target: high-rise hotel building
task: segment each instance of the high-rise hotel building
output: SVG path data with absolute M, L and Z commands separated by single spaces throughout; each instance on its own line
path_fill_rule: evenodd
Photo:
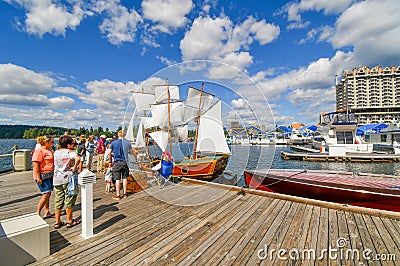
M 344 111 L 348 110 L 354 113 L 359 124 L 363 124 L 384 123 L 388 124 L 398 122 L 400 122 L 400 67 L 384 67 L 378 66 L 371 68 L 364 66 L 348 71 L 343 71 L 340 83 L 336 76 L 336 107 L 337 111 Z

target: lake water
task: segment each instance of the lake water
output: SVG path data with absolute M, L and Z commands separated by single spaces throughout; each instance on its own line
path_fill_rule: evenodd
M 14 145 L 18 145 L 18 149 L 26 149 L 33 150 L 37 142 L 36 140 L 13 139 L 0 139 L 0 155 L 3 154 L 12 154 Z M 0 158 L 0 171 L 13 168 L 12 167 L 12 156 L 6 156 L 8 157 Z
M 233 175 L 242 176 L 244 169 L 263 169 L 267 168 L 288 169 L 330 170 L 339 171 L 354 171 L 367 173 L 395 175 L 397 170 L 400 170 L 400 163 L 359 163 L 319 162 L 312 162 L 288 160 L 283 160 L 280 155 L 281 151 L 289 151 L 289 146 L 276 146 L 272 145 L 254 146 L 231 145 L 232 154 L 227 169 L 232 171 Z M 12 148 L 16 143 L 20 149 L 27 149 L 32 150 L 36 144 L 36 140 L 0 140 L 0 154 L 12 153 Z M 181 143 L 173 145 L 173 155 L 175 160 L 179 160 L 188 155 L 193 147 L 193 143 Z M 8 169 L 12 167 L 12 157 L 0 158 L 0 170 Z M 159 150 L 154 146 L 149 148 L 152 154 L 160 154 Z

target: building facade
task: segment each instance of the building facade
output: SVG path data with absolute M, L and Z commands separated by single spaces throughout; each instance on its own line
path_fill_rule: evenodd
M 371 68 L 366 66 L 357 68 L 350 71 L 343 71 L 340 83 L 336 76 L 336 111 L 351 111 L 355 116 L 359 124 L 387 123 L 387 124 L 400 122 L 400 67 L 384 67 L 378 66 Z

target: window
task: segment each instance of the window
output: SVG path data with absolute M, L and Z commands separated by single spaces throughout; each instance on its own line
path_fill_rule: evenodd
M 381 142 L 386 142 L 387 140 L 387 134 L 381 134 Z
M 349 131 L 338 131 L 337 133 L 336 131 L 337 144 L 353 144 L 353 132 Z

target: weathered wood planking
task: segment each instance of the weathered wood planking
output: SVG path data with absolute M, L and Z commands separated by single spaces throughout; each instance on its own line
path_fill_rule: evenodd
M 94 237 L 86 240 L 80 236 L 81 227 L 53 229 L 54 219 L 47 220 L 51 227 L 51 255 L 33 265 L 169 265 L 316 265 L 360 265 L 398 265 L 400 261 L 400 219 L 381 216 L 379 212 L 374 215 L 342 209 L 329 208 L 319 205 L 307 204 L 307 201 L 298 202 L 278 197 L 273 198 L 246 190 L 246 196 L 237 195 L 238 189 L 225 186 L 196 184 L 187 181 L 161 189 L 150 179 L 149 188 L 118 202 L 111 199 L 112 194 L 105 194 L 103 177 L 99 176 L 94 187 Z M 36 211 L 36 205 L 40 197 L 30 172 L 20 172 L 0 176 L 0 218 L 4 219 Z M 337 241 L 340 237 L 346 240 L 346 249 L 356 249 L 361 256 L 352 260 L 341 257 L 330 258 L 326 252 L 323 259 L 318 259 L 324 249 L 337 248 Z M 372 250 L 372 254 L 394 254 L 397 261 L 368 261 L 362 257 L 362 252 L 367 249 Z M 316 261 L 301 257 L 301 251 L 315 249 Z M 80 218 L 80 196 L 73 215 Z M 277 255 L 278 250 L 286 250 L 283 261 Z M 296 248 L 300 253 L 298 258 L 293 257 L 294 253 L 288 252 Z M 261 258 L 265 248 L 267 253 L 265 258 Z M 51 210 L 54 205 L 52 195 Z

